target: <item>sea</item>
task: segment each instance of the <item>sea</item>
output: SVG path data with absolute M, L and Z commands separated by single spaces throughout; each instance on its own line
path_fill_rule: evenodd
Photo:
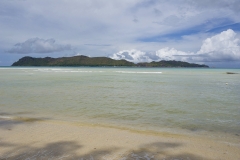
M 58 121 L 70 123 L 74 123 L 105 126 L 122 128 L 134 130 L 177 133 L 181 132 L 188 133 L 202 133 L 207 132 L 226 133 L 240 136 L 240 69 L 189 68 L 141 68 L 109 67 L 0 67 L 0 119 L 29 118 Z M 227 74 L 230 72 L 235 74 Z

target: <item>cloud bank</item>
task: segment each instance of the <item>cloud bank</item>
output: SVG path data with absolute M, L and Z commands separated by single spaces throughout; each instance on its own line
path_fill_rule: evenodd
M 71 46 L 69 45 L 64 45 L 56 44 L 54 39 L 46 39 L 46 40 L 38 38 L 31 38 L 33 39 L 29 39 L 22 43 L 19 43 L 15 44 L 13 48 L 7 51 L 9 53 L 18 53 L 22 54 L 39 53 L 46 53 L 59 52 L 67 50 L 71 50 Z
M 175 60 L 193 62 L 205 62 L 216 61 L 220 62 L 233 61 L 240 61 L 240 46 L 239 39 L 235 37 L 237 35 L 233 30 L 229 29 L 228 30 L 221 32 L 221 33 L 211 37 L 204 40 L 201 47 L 199 51 L 195 53 L 194 52 L 190 52 L 180 51 L 174 48 L 165 47 L 156 51 L 154 52 L 156 53 L 149 53 L 133 49 L 129 50 L 124 50 L 113 54 L 110 58 L 117 59 L 117 60 L 121 59 L 125 59 L 129 61 L 137 63 L 140 62 L 145 62 L 165 60 Z

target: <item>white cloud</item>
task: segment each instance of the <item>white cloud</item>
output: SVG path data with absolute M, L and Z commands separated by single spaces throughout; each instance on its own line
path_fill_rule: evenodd
M 167 60 L 175 60 L 184 61 L 188 61 L 189 59 L 189 58 L 184 56 L 188 55 L 192 55 L 194 53 L 179 51 L 174 48 L 170 48 L 166 47 L 161 49 L 157 51 L 156 50 L 156 55 L 160 58 L 158 59 Z
M 239 39 L 235 37 L 237 35 L 233 30 L 229 29 L 226 31 L 224 31 L 219 34 L 216 35 L 211 37 L 204 40 L 201 47 L 199 51 L 195 53 L 191 52 L 186 52 L 177 50 L 173 48 L 169 48 L 167 47 L 156 51 L 156 55 L 161 59 L 170 60 L 179 60 L 184 61 L 201 62 L 220 61 L 224 62 L 229 61 L 240 61 L 240 48 Z
M 140 51 L 135 49 L 129 50 L 123 50 L 119 52 L 113 54 L 110 58 L 118 60 L 123 59 L 127 60 L 128 61 L 136 63 L 141 62 L 147 62 L 165 60 L 173 60 L 186 61 L 190 61 L 188 60 L 192 59 L 187 56 L 194 54 L 181 51 L 179 51 L 173 48 L 166 47 L 156 51 L 155 53 L 151 53 Z
M 123 50 L 110 56 L 110 58 L 118 60 L 123 59 L 124 59 L 131 62 L 149 62 L 153 60 L 150 57 L 150 55 L 144 52 L 134 49 L 131 50 Z
M 193 62 L 219 61 L 225 62 L 228 61 L 240 61 L 240 49 L 239 40 L 240 39 L 236 38 L 236 34 L 233 30 L 229 29 L 229 30 L 221 32 L 221 33 L 211 37 L 204 40 L 202 45 L 199 51 L 195 53 L 193 52 L 188 52 L 180 51 L 174 48 L 172 48 L 166 47 L 158 50 L 154 53 L 148 53 L 141 51 L 133 49 L 131 50 L 124 50 L 119 52 L 112 55 L 111 58 L 116 59 L 125 59 L 136 63 L 139 62 L 146 62 L 164 60 L 175 60 Z
M 200 55 L 205 56 L 201 59 L 204 61 L 229 61 L 240 60 L 240 47 L 239 40 L 240 39 L 236 38 L 236 34 L 233 30 L 229 29 L 229 30 L 223 32 L 210 38 L 207 38 L 207 39 L 203 41 L 203 45 L 202 45 L 200 50 L 197 53 L 197 55 L 202 56 Z
M 55 40 L 53 39 L 46 39 L 46 40 L 38 38 L 31 38 L 33 39 L 29 39 L 22 43 L 19 43 L 15 44 L 13 48 L 7 51 L 7 52 L 12 53 L 19 53 L 23 54 L 36 53 L 46 53 L 59 52 L 67 50 L 71 50 L 71 46 L 69 45 L 65 45 L 55 44 Z

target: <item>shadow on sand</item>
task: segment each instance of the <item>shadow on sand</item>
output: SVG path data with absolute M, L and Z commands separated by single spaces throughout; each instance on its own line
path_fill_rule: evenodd
M 19 112 L 13 115 L 14 114 L 5 113 L 1 112 L 0 115 L 0 130 L 2 129 L 9 130 L 13 129 L 15 126 L 28 123 L 32 123 L 42 121 L 48 120 L 51 118 L 35 118 L 23 116 L 20 115 L 22 114 L 31 113 L 29 112 Z
M 174 150 L 181 146 L 181 144 L 175 143 L 168 143 L 158 142 L 139 146 L 134 150 L 118 155 L 115 153 L 120 148 L 115 148 L 113 147 L 105 149 L 99 149 L 93 148 L 90 152 L 86 153 L 81 153 L 81 150 L 85 147 L 73 141 L 63 141 L 46 144 L 45 146 L 41 147 L 36 147 L 26 146 L 19 144 L 11 144 L 0 140 L 0 151 L 6 148 L 12 148 L 5 152 L 0 152 L 0 159 L 3 160 L 48 160 L 69 160 L 67 159 L 76 160 L 102 160 L 106 159 L 119 160 L 174 160 L 201 160 L 207 158 L 200 157 L 193 154 L 188 153 L 184 153 L 175 155 L 171 155 L 170 150 Z
M 119 148 L 112 146 L 108 148 L 101 149 L 97 148 L 93 148 L 88 152 L 82 150 L 86 147 L 74 141 L 64 141 L 52 142 L 40 147 L 37 147 L 33 145 L 29 145 L 10 143 L 3 140 L 0 133 L 0 160 L 69 160 L 106 160 L 104 159 L 113 160 L 203 160 L 201 159 L 207 160 L 207 159 L 191 153 L 172 154 L 174 150 L 179 150 L 177 149 L 184 145 L 180 143 L 174 143 L 158 142 L 141 145 L 123 153 L 117 152 L 122 148 Z M 32 123 L 40 121 L 47 120 L 44 118 L 20 118 L 9 119 L 5 118 L 0 118 L 0 132 L 1 134 L 1 129 L 8 130 L 14 129 L 15 126 L 28 123 Z M 2 115 L 6 116 L 6 113 L 2 114 Z

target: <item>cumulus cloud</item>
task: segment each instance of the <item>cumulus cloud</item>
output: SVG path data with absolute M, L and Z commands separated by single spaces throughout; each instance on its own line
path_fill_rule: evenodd
M 165 60 L 173 60 L 186 61 L 190 61 L 191 59 L 192 58 L 188 56 L 194 53 L 179 51 L 174 48 L 172 48 L 166 47 L 159 50 L 158 50 L 154 53 L 149 52 L 145 52 L 134 49 L 128 50 L 124 50 L 113 54 L 110 58 L 118 60 L 123 59 L 127 60 L 128 61 L 136 63 L 141 62 L 147 62 Z
M 202 56 L 203 61 L 229 61 L 240 60 L 240 45 L 239 40 L 240 39 L 236 38 L 236 34 L 233 30 L 229 29 L 229 30 L 221 32 L 221 33 L 205 40 L 204 40 L 200 50 L 197 53 L 197 55 Z
M 172 48 L 166 47 L 158 50 L 154 53 L 149 53 L 133 49 L 131 50 L 124 50 L 119 52 L 112 55 L 111 58 L 116 59 L 125 59 L 129 61 L 137 63 L 140 62 L 146 62 L 164 60 L 175 60 L 193 62 L 201 62 L 220 61 L 224 62 L 229 61 L 240 61 L 240 48 L 239 39 L 235 37 L 237 35 L 233 30 L 229 29 L 229 30 L 221 32 L 221 33 L 211 37 L 204 40 L 202 45 L 199 51 L 195 53 L 193 52 L 188 52 L 180 51 L 174 48 Z
M 110 57 L 110 58 L 118 60 L 123 59 L 124 59 L 131 62 L 148 62 L 152 61 L 151 56 L 145 52 L 140 51 L 135 49 L 130 49 L 132 50 L 124 50 L 114 54 L 111 56 Z
M 156 55 L 160 58 L 158 59 L 169 60 L 173 60 L 188 61 L 190 60 L 189 57 L 188 58 L 189 55 L 193 55 L 195 53 L 189 52 L 187 52 L 179 51 L 174 48 L 164 47 L 166 48 L 163 48 L 159 50 L 156 51 Z M 186 55 L 187 55 L 188 55 L 187 57 Z
M 54 39 L 46 39 L 35 38 L 31 38 L 22 43 L 19 43 L 15 44 L 13 48 L 7 51 L 9 53 L 19 53 L 23 54 L 36 53 L 46 53 L 59 52 L 67 50 L 71 50 L 71 46 L 69 45 L 64 45 L 56 44 Z

